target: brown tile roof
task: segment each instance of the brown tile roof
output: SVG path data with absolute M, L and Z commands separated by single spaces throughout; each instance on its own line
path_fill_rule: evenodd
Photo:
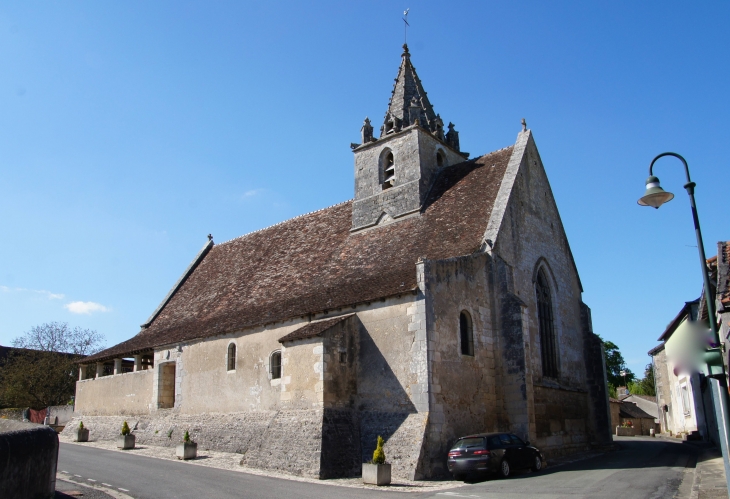
M 445 168 L 436 178 L 421 215 L 369 230 L 351 234 L 351 201 L 305 215 L 215 246 L 205 256 L 149 326 L 131 339 L 90 357 L 89 361 L 103 360 L 146 350 L 159 346 L 198 339 L 395 295 L 413 291 L 417 286 L 415 265 L 419 257 L 441 259 L 470 254 L 479 250 L 513 147 L 507 147 L 484 156 Z
M 355 314 L 350 314 L 341 316 L 316 322 L 310 323 L 284 336 L 278 340 L 281 343 L 303 339 L 318 336 L 331 327 L 353 316 Z
M 635 403 L 623 401 L 620 406 L 619 412 L 620 418 L 631 418 L 640 419 L 642 418 L 655 419 L 653 416 L 647 413 L 638 407 Z

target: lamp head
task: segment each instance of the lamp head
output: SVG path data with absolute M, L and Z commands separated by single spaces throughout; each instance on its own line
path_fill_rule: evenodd
M 662 189 L 658 178 L 654 176 L 649 176 L 646 182 L 646 193 L 638 200 L 638 204 L 642 206 L 650 206 L 658 209 L 663 204 L 674 199 L 674 194 L 667 192 Z

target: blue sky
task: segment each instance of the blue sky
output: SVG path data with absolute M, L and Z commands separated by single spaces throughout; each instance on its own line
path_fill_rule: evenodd
M 642 372 L 658 336 L 684 303 L 701 293 L 699 264 L 680 162 L 663 159 L 655 171 L 677 198 L 657 211 L 637 206 L 652 157 L 667 150 L 685 155 L 692 170 L 708 256 L 715 254 L 717 241 L 730 238 L 722 215 L 727 212 L 727 119 L 730 109 L 729 2 L 483 2 L 158 2 L 5 2 L 0 5 L 0 234 L 0 342 L 5 345 L 34 325 L 54 320 L 102 331 L 109 346 L 134 335 L 212 232 L 217 243 L 353 197 L 353 158 L 348 144 L 358 141 L 361 122 L 367 114 L 379 128 L 399 65 L 403 34 L 402 11 L 409 6 L 411 56 L 436 111 L 460 131 L 462 149 L 478 155 L 513 144 L 523 116 L 536 137 L 581 276 L 596 332 L 618 344 L 633 371 Z

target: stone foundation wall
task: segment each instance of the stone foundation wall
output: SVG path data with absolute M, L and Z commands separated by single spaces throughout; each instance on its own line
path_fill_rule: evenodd
M 541 386 L 534 386 L 536 437 L 534 444 L 549 458 L 553 458 L 581 451 L 588 449 L 590 441 L 590 428 L 588 400 L 588 394 L 584 392 Z
M 61 434 L 61 440 L 71 441 L 80 420 L 90 432 L 89 441 L 113 441 L 120 433 L 123 422 L 127 421 L 134 434 L 138 445 L 172 447 L 181 442 L 186 429 L 200 450 L 212 450 L 242 454 L 241 465 L 318 478 L 355 477 L 361 474 L 361 463 L 371 459 L 377 436 L 384 436 L 386 458 L 392 465 L 392 476 L 412 479 L 422 477 L 421 451 L 427 419 L 426 413 L 389 413 L 326 409 L 245 412 L 229 414 L 181 414 L 173 410 L 160 410 L 152 415 L 124 416 L 78 416 L 72 419 Z
M 377 436 L 381 436 L 385 439 L 384 451 L 387 460 L 391 465 L 391 476 L 413 480 L 424 478 L 427 474 L 425 469 L 426 461 L 422 451 L 428 419 L 428 413 L 392 413 L 368 411 L 359 413 L 361 462 L 369 462 L 372 458 L 376 446 Z

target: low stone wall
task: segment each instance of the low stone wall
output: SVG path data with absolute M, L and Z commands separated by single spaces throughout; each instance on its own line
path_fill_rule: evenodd
M 0 420 L 0 498 L 29 499 L 52 498 L 55 494 L 55 480 L 59 445 L 57 435 L 51 428 L 36 424 L 7 420 Z
M 634 428 L 617 426 L 616 429 L 616 433 L 615 431 L 616 436 L 635 436 L 636 432 Z
M 64 405 L 62 406 L 52 406 L 48 407 L 48 416 L 52 425 L 64 426 L 73 418 L 74 414 L 74 405 Z
M 77 381 L 76 388 L 75 408 L 76 412 L 81 414 L 102 416 L 107 415 L 132 415 L 150 413 L 150 409 L 153 402 L 153 382 L 154 370 L 146 370 L 101 377 L 97 379 L 92 379 Z
M 23 414 L 26 409 L 22 408 L 8 408 L 4 409 L 0 409 L 0 419 L 5 420 L 23 421 Z

